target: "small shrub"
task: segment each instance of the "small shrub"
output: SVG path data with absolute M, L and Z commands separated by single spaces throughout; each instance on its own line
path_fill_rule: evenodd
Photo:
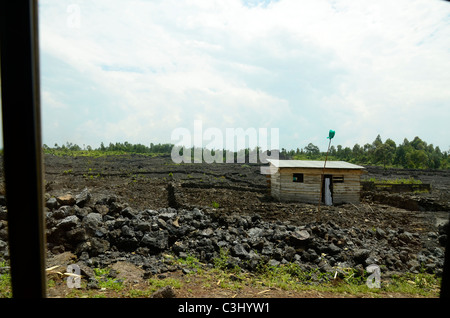
M 217 209 L 218 208 L 220 207 L 220 204 L 214 201 L 212 203 L 212 207 Z

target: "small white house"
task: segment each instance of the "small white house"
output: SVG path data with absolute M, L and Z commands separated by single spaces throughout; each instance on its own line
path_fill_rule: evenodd
M 326 205 L 331 205 L 337 203 L 359 203 L 361 187 L 360 182 L 360 177 L 365 172 L 364 167 L 342 161 L 327 161 L 324 169 L 324 161 L 298 160 L 282 160 L 268 159 L 269 164 L 269 168 L 272 173 L 268 175 L 270 182 L 271 195 L 278 200 L 287 202 L 292 201 L 311 203 L 315 204 L 319 202 L 319 198 L 322 192 L 321 202 Z

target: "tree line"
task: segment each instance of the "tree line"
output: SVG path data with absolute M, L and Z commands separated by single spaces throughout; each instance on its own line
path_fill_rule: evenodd
M 412 169 L 446 169 L 450 168 L 450 151 L 443 151 L 438 147 L 427 143 L 417 136 L 410 142 L 406 137 L 402 143 L 397 145 L 392 139 L 388 138 L 383 142 L 379 134 L 372 143 L 367 143 L 362 146 L 357 143 L 352 148 L 331 145 L 328 155 L 328 160 L 340 160 L 363 165 L 381 165 L 385 167 L 396 167 Z M 302 149 L 297 148 L 296 151 L 283 149 L 281 151 L 281 155 L 285 158 L 322 160 L 326 157 L 326 152 L 321 152 L 318 147 L 311 143 Z
M 411 141 L 405 138 L 402 143 L 397 145 L 392 139 L 388 138 L 383 142 L 379 134 L 372 143 L 367 143 L 361 146 L 357 143 L 352 147 L 344 147 L 340 145 L 330 147 L 328 154 L 328 160 L 340 160 L 363 165 L 380 165 L 384 167 L 395 167 L 413 169 L 450 169 L 450 151 L 443 151 L 438 147 L 427 143 L 417 136 Z M 169 143 L 161 144 L 157 144 L 151 143 L 147 146 L 142 144 L 132 144 L 128 142 L 122 142 L 110 143 L 106 145 L 102 142 L 99 147 L 94 149 L 90 145 L 81 147 L 79 145 L 68 142 L 62 145 L 55 144 L 52 148 L 44 144 L 43 148 L 45 153 L 60 155 L 74 155 L 78 154 L 83 155 L 126 154 L 170 155 L 174 145 Z M 309 143 L 307 146 L 293 150 L 288 150 L 284 148 L 278 150 L 280 159 L 317 160 L 324 160 L 327 155 L 327 151 L 322 151 L 314 143 Z M 235 157 L 239 153 L 244 152 L 248 160 L 250 154 L 255 152 L 248 149 L 244 149 L 235 153 Z M 190 148 L 192 155 L 195 153 L 195 148 Z M 228 151 L 224 150 L 224 157 Z
M 70 154 L 83 153 L 89 154 L 90 153 L 107 153 L 113 154 L 122 153 L 133 154 L 131 153 L 140 154 L 170 154 L 173 144 L 160 144 L 162 143 L 154 144 L 152 143 L 148 146 L 139 143 L 137 144 L 132 144 L 126 141 L 124 143 L 118 142 L 114 143 L 110 143 L 106 146 L 102 141 L 98 148 L 93 148 L 89 145 L 81 147 L 79 145 L 68 142 L 62 145 L 58 145 L 56 142 L 52 148 L 45 144 L 43 145 L 44 153 L 63 155 L 65 154 L 70 155 Z

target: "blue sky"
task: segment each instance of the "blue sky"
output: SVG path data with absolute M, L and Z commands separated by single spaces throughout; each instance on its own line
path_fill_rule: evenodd
M 100 142 L 163 143 L 171 142 L 171 132 L 180 126 L 193 131 L 194 120 L 202 120 L 203 128 L 216 127 L 225 133 L 225 128 L 279 128 L 280 147 L 289 149 L 302 148 L 311 142 L 326 151 L 329 128 L 337 131 L 333 143 L 351 147 L 356 143 L 371 143 L 379 133 L 383 139 L 392 138 L 398 145 L 405 137 L 411 140 L 416 136 L 445 150 L 450 148 L 448 128 L 450 117 L 450 5 L 444 1 L 420 0 L 379 1 L 223 0 L 142 0 L 126 1 L 40 0 L 39 5 L 43 142 L 49 145 L 70 142 L 98 148 Z

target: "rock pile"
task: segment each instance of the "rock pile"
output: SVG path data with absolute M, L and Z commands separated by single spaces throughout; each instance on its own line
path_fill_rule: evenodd
M 237 266 L 253 272 L 262 264 L 277 265 L 291 262 L 296 263 L 306 270 L 317 268 L 324 272 L 334 272 L 339 268 L 357 268 L 362 269 L 371 264 L 376 264 L 389 271 L 427 272 L 441 274 L 443 266 L 446 229 L 441 226 L 436 232 L 420 233 L 411 233 L 400 228 L 392 229 L 375 228 L 363 230 L 355 226 L 343 229 L 331 221 L 294 226 L 284 222 L 267 222 L 258 215 L 222 215 L 218 212 L 205 212 L 196 208 L 190 210 L 169 208 L 137 211 L 120 202 L 115 196 L 108 196 L 92 203 L 88 189 L 74 197 L 68 196 L 47 199 L 46 228 L 49 253 L 56 254 L 69 251 L 77 255 L 78 259 L 91 267 L 103 267 L 118 261 L 127 261 L 143 268 L 147 275 L 161 273 L 172 269 L 163 262 L 163 255 L 172 253 L 181 258 L 191 255 L 208 264 L 213 264 L 222 251 L 228 251 L 227 266 Z M 5 208 L 0 210 L 0 259 L 7 257 Z

